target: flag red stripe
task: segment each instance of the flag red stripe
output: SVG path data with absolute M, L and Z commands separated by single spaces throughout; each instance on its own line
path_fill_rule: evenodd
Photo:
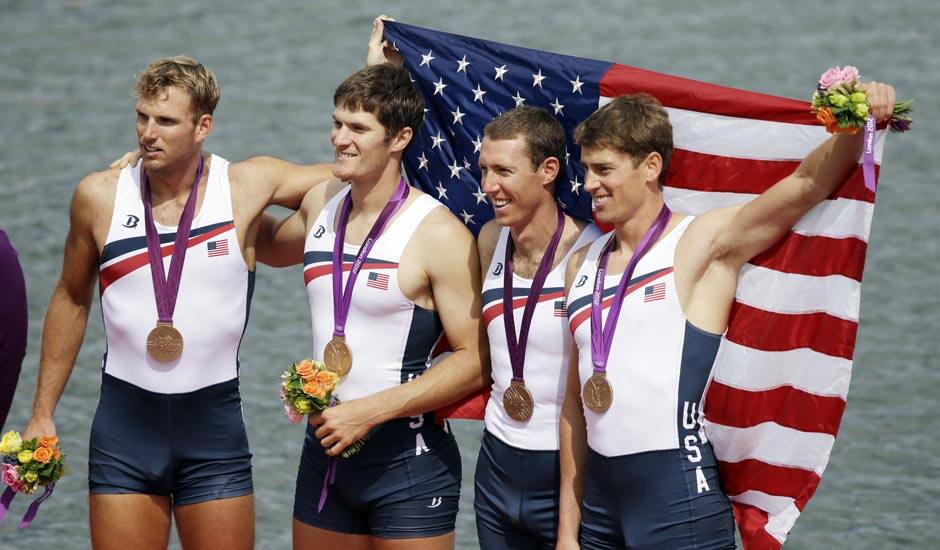
M 822 312 L 795 314 L 776 313 L 755 308 L 735 301 L 730 314 L 729 326 L 726 336 L 728 340 L 744 346 L 766 351 L 785 351 L 800 348 L 809 348 L 821 353 L 852 360 L 856 339 L 857 323 Z
M 448 418 L 478 420 L 482 420 L 484 416 L 487 401 L 489 400 L 491 390 L 486 388 L 439 409 L 435 413 L 438 418 Z
M 812 394 L 791 386 L 784 386 L 768 390 L 754 391 L 735 388 L 713 380 L 709 386 L 706 402 L 708 420 L 713 423 L 740 428 L 746 428 L 772 421 L 782 426 L 806 432 L 825 433 L 836 436 L 845 406 L 845 401 L 838 397 Z
M 738 525 L 745 550 L 780 550 L 783 545 L 766 531 L 765 527 L 768 522 L 768 513 L 756 507 L 738 502 L 732 502 L 733 509 Z
M 742 90 L 654 72 L 624 65 L 614 64 L 602 78 L 599 87 L 602 96 L 609 97 L 641 92 L 651 93 L 666 106 L 721 115 L 779 122 L 813 125 L 820 125 L 812 113 L 808 102 Z
M 820 476 L 811 470 L 769 464 L 756 459 L 748 459 L 738 462 L 728 462 L 716 461 L 721 472 L 722 487 L 728 495 L 737 495 L 752 489 L 771 495 L 788 497 L 794 499 L 794 504 L 798 509 L 802 510 L 805 504 L 816 490 L 821 480 Z
M 772 185 L 793 173 L 799 165 L 798 161 L 742 159 L 715 155 L 679 149 L 674 149 L 666 181 L 667 186 L 696 191 L 760 194 Z M 861 167 L 857 167 L 843 185 L 830 195 L 831 199 L 842 198 L 862 201 L 870 203 L 874 203 L 874 193 L 865 188 Z M 876 165 L 876 177 L 881 168 Z
M 849 237 L 845 238 L 837 238 L 822 236 L 807 236 L 791 232 L 771 248 L 752 259 L 749 263 L 761 267 L 787 273 L 814 276 L 842 275 L 861 282 L 867 248 L 867 243 L 861 239 Z

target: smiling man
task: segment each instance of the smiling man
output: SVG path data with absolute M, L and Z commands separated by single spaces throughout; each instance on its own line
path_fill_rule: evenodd
M 294 548 L 299 549 L 330 547 L 349 549 L 452 549 L 461 477 L 461 461 L 454 437 L 428 413 L 484 386 L 489 381 L 483 369 L 487 355 L 480 316 L 480 269 L 477 251 L 469 231 L 437 200 L 407 185 L 401 173 L 401 157 L 422 124 L 424 102 L 404 70 L 384 63 L 359 70 L 336 88 L 331 139 L 334 148 L 333 181 L 310 191 L 295 214 L 278 223 L 266 215 L 259 244 L 259 260 L 271 265 L 304 264 L 304 278 L 311 307 L 313 355 L 342 377 L 337 393 L 343 402 L 310 418 L 297 479 L 294 509 Z M 454 352 L 428 370 L 430 355 L 443 332 Z M 363 448 L 350 458 L 338 458 L 345 448 L 369 434 Z
M 56 434 L 52 413 L 69 379 L 84 333 L 97 278 L 108 348 L 103 359 L 101 395 L 91 431 L 89 458 L 90 515 L 92 544 L 96 549 L 125 548 L 166 548 L 173 514 L 184 548 L 252 548 L 254 527 L 251 466 L 238 389 L 238 348 L 246 325 L 253 286 L 258 219 L 269 203 L 297 209 L 306 191 L 330 176 L 329 166 L 300 166 L 264 156 L 233 164 L 201 150 L 213 127 L 213 112 L 221 94 L 213 74 L 195 60 L 182 56 L 159 60 L 146 68 L 137 81 L 136 127 L 141 160 L 133 166 L 90 174 L 79 183 L 73 196 L 61 275 L 50 302 L 43 330 L 38 384 L 31 418 L 23 437 Z

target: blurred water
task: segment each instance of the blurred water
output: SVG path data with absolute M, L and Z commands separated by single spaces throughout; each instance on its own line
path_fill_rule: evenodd
M 940 15 L 940 3 L 833 0 L 829 2 L 708 2 L 607 1 L 578 5 L 552 0 L 509 0 L 497 3 L 429 4 L 413 0 L 387 4 L 351 1 L 181 1 L 111 3 L 100 0 L 0 0 L 0 223 L 17 246 L 26 271 L 30 303 L 30 348 L 8 427 L 23 428 L 33 392 L 42 317 L 59 270 L 70 195 L 76 181 L 134 146 L 132 91 L 135 76 L 149 61 L 168 54 L 189 53 L 213 68 L 224 91 L 209 149 L 232 160 L 269 153 L 302 163 L 327 159 L 332 88 L 361 64 L 372 16 L 387 10 L 404 22 L 525 46 L 629 64 L 693 78 L 790 97 L 806 97 L 815 78 L 829 65 L 853 63 L 868 77 L 893 83 L 901 95 L 918 99 L 914 134 L 889 140 L 870 243 L 853 384 L 843 424 L 825 479 L 791 534 L 787 548 L 931 548 L 940 537 L 940 449 L 931 415 L 940 385 L 940 304 L 934 272 L 940 252 L 935 235 L 940 193 L 935 183 L 940 39 L 934 23 Z M 292 359 L 309 353 L 309 321 L 299 268 L 280 270 L 259 267 L 251 323 L 242 348 L 242 387 L 246 420 L 254 456 L 258 548 L 289 548 L 293 486 L 303 430 L 283 421 L 276 398 L 277 372 Z M 70 548 L 88 548 L 86 467 L 88 431 L 97 400 L 103 333 L 96 304 L 78 363 L 56 414 L 72 469 L 31 529 L 19 534 L 12 519 L 0 528 L 0 546 L 38 544 Z M 472 511 L 472 477 L 481 427 L 479 423 L 461 422 L 455 426 L 463 452 L 465 480 L 458 529 L 458 548 L 476 548 Z

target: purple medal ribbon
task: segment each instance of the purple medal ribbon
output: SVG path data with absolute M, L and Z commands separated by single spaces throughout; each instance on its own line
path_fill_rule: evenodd
M 144 173 L 143 196 L 146 238 L 159 323 L 172 323 L 187 247 L 187 243 L 194 216 L 198 186 L 204 167 L 204 160 L 201 154 L 194 181 L 179 221 L 169 268 L 169 277 L 166 277 L 158 233 L 153 219 L 149 177 L 146 172 Z
M 512 287 L 514 242 L 510 233 L 506 246 L 504 266 L 503 295 L 503 316 L 510 361 L 513 373 L 512 380 L 518 382 L 524 382 L 523 376 L 527 339 L 535 307 L 544 284 L 553 264 L 554 258 L 564 227 L 564 215 L 560 206 L 556 205 L 557 213 L 557 225 L 551 240 L 539 264 L 530 288 L 523 312 L 523 316 L 518 339 L 515 331 Z
M 874 165 L 874 156 L 875 134 L 876 127 L 875 120 L 873 115 L 869 115 L 866 121 L 864 132 L 863 156 L 862 163 L 865 187 L 873 193 L 876 191 L 876 181 Z
M 352 207 L 351 198 L 351 192 L 344 198 L 338 222 L 337 233 L 334 243 L 332 259 L 332 279 L 334 322 L 334 336 L 344 336 L 346 321 L 350 307 L 353 287 L 363 264 L 369 252 L 384 229 L 390 218 L 401 208 L 409 194 L 409 187 L 402 177 L 395 191 L 379 215 L 361 246 L 351 269 L 344 289 L 340 287 L 342 283 L 343 249 L 347 220 Z
M 646 232 L 638 246 L 634 251 L 626 268 L 622 275 L 607 317 L 606 326 L 602 326 L 602 305 L 605 279 L 608 260 L 613 247 L 616 242 L 616 235 L 612 235 L 601 256 L 596 277 L 591 306 L 591 354 L 595 373 L 605 373 L 607 360 L 609 355 L 621 307 L 631 278 L 637 264 L 659 238 L 667 225 L 671 216 L 669 208 L 664 204 L 655 221 Z
M 30 504 L 19 526 L 22 529 L 28 527 L 35 518 L 38 513 L 40 505 L 52 495 L 54 488 L 54 484 L 45 487 L 44 493 Z M 11 487 L 7 487 L 0 498 L 0 522 L 4 521 L 12 501 L 17 492 Z

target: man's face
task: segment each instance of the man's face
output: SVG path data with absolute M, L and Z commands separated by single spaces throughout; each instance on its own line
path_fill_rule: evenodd
M 197 130 L 197 125 L 193 120 L 193 107 L 190 94 L 172 85 L 164 93 L 152 98 L 140 98 L 136 106 L 136 129 L 140 151 L 145 168 L 150 171 L 157 171 L 173 167 L 194 154 L 204 139 Z M 210 115 L 202 115 L 211 118 Z
M 582 147 L 581 162 L 585 169 L 585 188 L 592 196 L 595 220 L 609 224 L 627 221 L 642 200 L 649 173 L 642 162 L 635 168 L 633 156 L 605 147 Z
M 392 140 L 385 140 L 386 129 L 373 114 L 363 111 L 351 111 L 341 107 L 336 107 L 333 114 L 333 125 L 330 136 L 334 151 L 333 175 L 343 181 L 374 181 L 378 179 L 388 164 L 392 149 Z
M 533 168 L 528 147 L 522 137 L 505 140 L 494 140 L 484 136 L 479 161 L 479 165 L 482 175 L 481 186 L 493 205 L 496 223 L 501 226 L 513 226 L 527 221 L 543 201 L 552 199 L 551 189 L 547 185 L 545 173 L 537 167 Z

